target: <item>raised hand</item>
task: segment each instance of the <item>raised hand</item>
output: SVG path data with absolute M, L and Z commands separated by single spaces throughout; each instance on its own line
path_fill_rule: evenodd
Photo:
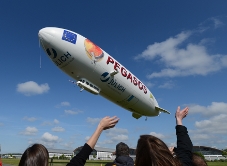
M 182 110 L 180 110 L 180 106 L 178 106 L 178 107 L 175 114 L 176 122 L 177 125 L 182 125 L 182 119 L 186 117 L 188 113 L 189 109 L 190 108 L 186 107 Z
M 99 126 L 100 127 L 104 130 L 111 128 L 113 128 L 118 122 L 119 120 L 120 119 L 115 116 L 111 117 L 107 116 L 105 117 L 100 121 Z

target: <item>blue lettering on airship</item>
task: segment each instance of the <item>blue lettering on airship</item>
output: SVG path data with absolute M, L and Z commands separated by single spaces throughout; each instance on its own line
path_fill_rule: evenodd
M 67 66 L 63 63 L 65 62 L 69 59 L 71 59 L 71 60 L 67 62 L 70 62 L 75 59 L 70 57 L 72 57 L 70 53 L 68 52 L 65 54 L 64 54 L 56 59 L 54 62 L 57 66 L 61 66 L 63 64 L 65 65 L 61 67 L 63 67 Z
M 105 82 L 109 81 L 108 84 L 120 91 L 124 92 L 126 88 L 120 84 L 115 80 L 112 78 L 110 81 L 110 76 L 108 72 L 104 72 L 101 76 L 100 80 L 103 82 Z

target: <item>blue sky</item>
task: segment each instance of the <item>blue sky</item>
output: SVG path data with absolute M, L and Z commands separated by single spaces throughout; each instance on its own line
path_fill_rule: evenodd
M 13 1 L 1 1 L 0 20 L 1 65 L 0 108 L 0 141 L 2 153 L 23 152 L 29 145 L 37 142 L 43 144 L 47 147 L 53 148 L 73 150 L 79 146 L 83 145 L 95 129 L 100 119 L 105 116 L 118 116 L 120 120 L 116 127 L 104 132 L 98 141 L 97 146 L 113 148 L 120 141 L 127 143 L 131 147 L 135 147 L 140 134 L 152 134 L 158 136 L 169 146 L 174 146 L 176 143 L 174 114 L 177 106 L 190 106 L 189 114 L 183 123 L 188 127 L 189 133 L 194 145 L 200 145 L 214 147 L 221 149 L 227 148 L 227 68 L 227 13 L 226 8 L 227 2 L 223 0 L 215 1 L 183 1 L 178 0 L 170 1 L 134 1 L 130 0 L 120 1 L 51 1 Z M 112 56 L 146 84 L 155 96 L 160 106 L 170 111 L 172 115 L 162 114 L 158 117 L 153 117 L 146 120 L 144 116 L 138 120 L 132 118 L 131 113 L 100 96 L 96 96 L 84 91 L 80 94 L 79 89 L 69 82 L 70 78 L 54 65 L 39 46 L 38 31 L 45 27 L 57 27 L 69 29 L 82 35 L 95 43 Z M 40 55 L 41 57 L 41 69 L 40 66 Z

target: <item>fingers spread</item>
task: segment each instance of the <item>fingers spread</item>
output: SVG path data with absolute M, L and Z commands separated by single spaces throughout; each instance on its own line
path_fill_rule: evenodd
M 104 117 L 100 122 L 101 127 L 102 126 L 104 130 L 107 129 L 111 128 L 115 126 L 119 120 L 120 119 L 115 116 L 111 117 L 106 117 L 108 116 Z

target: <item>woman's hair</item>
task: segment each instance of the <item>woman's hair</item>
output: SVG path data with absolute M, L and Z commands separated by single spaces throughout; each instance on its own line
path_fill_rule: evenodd
M 208 166 L 205 160 L 204 161 L 204 157 L 203 159 L 201 155 L 200 157 L 200 155 L 196 153 L 192 153 L 192 165 L 195 166 Z
M 19 166 L 48 166 L 49 156 L 49 154 L 46 148 L 41 144 L 35 144 L 31 146 L 32 147 L 27 148 L 23 154 L 19 163 Z
M 139 139 L 137 144 L 136 155 L 135 165 L 138 166 L 181 166 L 181 165 L 180 161 L 176 158 L 174 158 L 166 145 L 163 141 L 156 137 L 151 135 L 141 135 Z

